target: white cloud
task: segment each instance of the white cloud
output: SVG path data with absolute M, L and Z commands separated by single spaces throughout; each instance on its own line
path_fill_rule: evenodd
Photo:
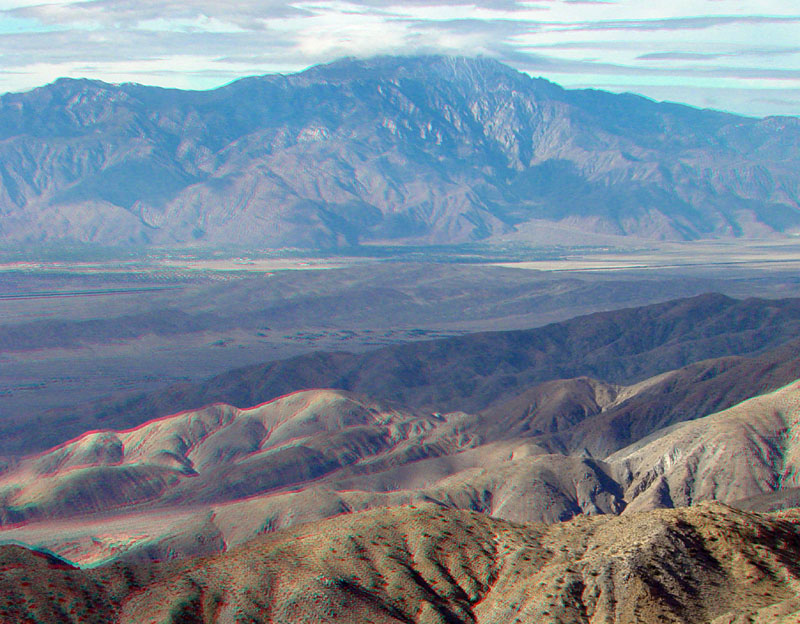
M 91 0 L 40 3 L 27 0 L 0 0 L 0 90 L 21 90 L 67 75 L 205 89 L 247 74 L 294 70 L 347 55 L 406 54 L 422 51 L 490 55 L 531 73 L 544 75 L 567 86 L 596 86 L 655 95 L 670 93 L 698 106 L 720 101 L 739 111 L 756 113 L 800 111 L 800 53 L 796 42 L 800 26 L 800 7 L 795 0 L 694 0 L 601 2 L 558 0 L 295 0 L 241 0 L 233 4 L 216 0 Z

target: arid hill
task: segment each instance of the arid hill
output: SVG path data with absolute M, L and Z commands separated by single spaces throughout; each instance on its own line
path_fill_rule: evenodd
M 694 507 L 621 516 L 582 517 L 556 525 L 515 525 L 473 512 L 444 510 L 433 506 L 373 510 L 306 525 L 255 539 L 221 555 L 164 564 L 117 564 L 86 570 L 76 569 L 61 561 L 14 546 L 0 546 L 0 614 L 6 621 L 27 622 L 156 623 L 193 624 L 241 621 L 298 624 L 317 622 L 390 624 L 563 622 L 573 624 L 710 623 L 790 624 L 800 618 L 800 516 L 795 512 L 776 517 L 745 513 L 716 503 Z
M 725 398 L 725 385 L 738 382 L 724 371 L 764 370 L 769 354 L 758 360 L 730 359 L 701 363 L 630 386 L 618 386 L 584 378 L 543 383 L 494 413 L 432 413 L 382 404 L 357 395 L 331 390 L 301 391 L 248 410 L 222 405 L 185 412 L 123 432 L 98 431 L 7 467 L 0 483 L 0 537 L 45 547 L 81 564 L 111 559 L 146 560 L 215 553 L 264 532 L 373 507 L 429 502 L 448 508 L 466 509 L 517 522 L 560 522 L 578 515 L 613 514 L 715 500 L 730 504 L 786 492 L 786 498 L 771 500 L 770 509 L 792 506 L 798 460 L 792 433 L 800 411 L 800 381 L 748 400 L 726 410 L 693 421 L 691 397 L 700 397 L 704 388 L 717 390 Z M 655 419 L 630 446 L 610 455 L 592 456 L 585 446 L 567 444 L 594 428 L 597 437 L 606 440 L 637 413 L 648 414 L 648 406 L 670 424 L 662 430 Z M 784 361 L 772 371 L 781 375 L 793 374 L 796 364 Z M 637 430 L 628 425 L 627 437 Z M 723 371 L 715 377 L 708 370 Z
M 381 454 L 384 461 L 401 463 L 425 456 L 419 449 L 442 417 L 392 409 L 340 391 L 317 390 L 296 393 L 246 411 L 220 404 L 158 420 L 132 430 L 91 432 L 47 452 L 24 459 L 8 467 L 0 485 L 3 523 L 11 523 L 31 519 L 68 517 L 115 509 L 127 510 L 153 500 L 183 505 L 236 499 L 306 483 L 341 468 Z M 428 454 L 444 454 L 455 450 L 445 446 Z
M 728 408 L 754 396 L 774 390 L 800 378 L 800 340 L 793 340 L 779 347 L 752 357 L 732 356 L 705 360 L 626 386 L 603 383 L 586 378 L 548 382 L 538 385 L 507 401 L 496 402 L 480 413 L 480 426 L 489 437 L 537 437 L 538 443 L 556 452 L 581 453 L 602 458 L 661 429 L 677 423 L 698 418 Z
M 748 400 L 724 411 L 690 422 L 680 423 L 651 435 L 635 444 L 608 457 L 608 463 L 618 466 L 620 480 L 626 484 L 626 498 L 632 502 L 627 511 L 657 507 L 687 506 L 699 501 L 720 500 L 728 502 L 741 501 L 769 493 L 800 488 L 800 382 L 795 382 L 777 391 Z
M 230 371 L 198 383 L 184 384 L 122 400 L 105 400 L 34 416 L 4 433 L 12 440 L 21 435 L 20 428 L 34 428 L 42 434 L 16 442 L 23 451 L 42 450 L 92 429 L 134 427 L 155 418 L 220 402 L 244 407 L 259 404 L 285 394 L 311 388 L 336 388 L 433 412 L 478 412 L 546 381 L 585 376 L 624 386 L 706 359 L 738 355 L 757 355 L 800 336 L 800 301 L 794 299 L 772 300 L 755 299 L 735 300 L 715 293 L 657 304 L 588 315 L 534 329 L 484 333 L 392 346 L 361 354 L 320 352 Z M 702 409 L 691 411 L 696 418 L 753 396 L 759 390 L 774 389 L 800 376 L 795 376 L 781 376 L 777 383 L 741 375 L 744 391 L 727 390 L 730 400 L 713 393 Z M 619 449 L 635 440 L 619 426 L 611 439 L 603 440 L 591 453 L 596 456 Z M 663 416 L 653 412 L 642 435 L 668 423 Z M 593 436 L 589 431 L 573 444 L 591 445 Z M 706 372 L 711 378 L 717 374 L 711 367 Z

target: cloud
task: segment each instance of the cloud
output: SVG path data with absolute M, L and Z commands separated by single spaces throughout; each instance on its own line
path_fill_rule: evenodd
M 517 49 L 506 49 L 504 59 L 521 69 L 530 70 L 536 68 L 561 74 L 565 73 L 605 75 L 619 75 L 649 77 L 693 77 L 779 80 L 800 81 L 800 68 L 746 67 L 741 66 L 707 65 L 700 67 L 693 65 L 675 66 L 663 68 L 648 66 L 634 66 L 591 60 L 580 61 L 554 58 Z
M 134 32 L 121 39 L 102 32 L 80 33 L 62 31 L 48 34 L 21 34 L 3 37 L 0 41 L 0 52 L 4 60 L 3 67 L 23 67 L 28 64 L 40 63 L 111 62 L 130 62 L 153 59 L 164 59 L 188 55 L 213 57 L 224 55 L 235 46 L 241 50 L 278 53 L 287 45 L 293 44 L 293 40 L 287 39 L 280 33 L 270 33 L 269 38 L 260 33 L 249 33 L 245 36 L 222 33 L 192 33 Z M 176 46 L 184 52 L 176 55 Z
M 800 54 L 800 47 L 790 47 L 766 50 L 762 49 L 754 50 L 743 49 L 727 52 L 708 53 L 688 52 L 680 52 L 674 51 L 643 54 L 636 57 L 636 60 L 651 61 L 706 61 L 723 58 L 748 57 L 772 57 L 790 54 Z
M 695 30 L 740 24 L 760 25 L 765 24 L 791 24 L 800 23 L 800 16 L 736 15 L 718 15 L 716 16 L 699 16 L 658 19 L 628 20 L 619 20 L 588 22 L 580 22 L 555 24 L 570 30 L 607 31 L 635 30 L 646 31 L 673 30 Z
M 637 60 L 658 61 L 672 61 L 676 60 L 685 61 L 699 61 L 712 60 L 725 55 L 717 53 L 702 53 L 680 52 L 660 52 L 654 53 L 644 54 L 636 57 Z
M 535 24 L 528 21 L 499 19 L 486 20 L 470 19 L 452 19 L 433 22 L 421 20 L 402 20 L 412 27 L 424 31 L 432 31 L 455 32 L 466 34 L 482 34 L 501 37 L 505 39 L 523 33 L 535 32 L 539 27 Z
M 522 0 L 480 0 L 471 2 L 464 0 L 403 0 L 403 2 L 398 2 L 398 0 L 358 0 L 357 4 L 367 7 L 394 8 L 401 6 L 420 7 L 443 6 L 447 7 L 458 6 L 472 6 L 476 8 L 482 9 L 505 10 L 510 11 L 535 7 L 541 3 L 535 3 Z
M 218 23 L 229 23 L 245 30 L 259 29 L 266 20 L 308 16 L 311 12 L 280 0 L 238 0 L 234 3 L 223 3 L 216 0 L 195 0 L 189 2 L 146 0 L 87 0 L 89 1 L 40 4 L 21 7 L 5 11 L 12 16 L 36 20 L 43 24 L 57 24 L 63 27 L 76 27 L 130 29 L 146 27 L 148 23 L 174 23 L 179 31 L 183 25 L 194 25 L 201 29 L 205 20 L 213 20 Z
M 615 89 L 646 91 L 670 86 L 699 106 L 709 100 L 708 89 L 753 91 L 759 98 L 737 97 L 736 103 L 762 112 L 770 99 L 783 112 L 800 86 L 800 48 L 795 44 L 800 12 L 793 0 L 677 0 L 656 4 L 634 0 L 297 0 L 242 0 L 232 3 L 215 0 L 92 0 L 72 1 L 0 0 L 0 91 L 30 88 L 64 75 L 206 89 L 248 74 L 294 71 L 343 56 L 428 53 L 486 55 L 533 74 L 548 76 L 568 87 L 613 84 Z M 789 90 L 771 98 L 767 90 Z

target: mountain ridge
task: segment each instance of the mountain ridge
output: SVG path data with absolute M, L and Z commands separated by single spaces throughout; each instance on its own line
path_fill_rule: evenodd
M 218 552 L 260 533 L 372 508 L 426 502 L 446 508 L 467 509 L 515 522 L 560 522 L 578 515 L 625 515 L 640 510 L 673 507 L 711 500 L 774 509 L 796 506 L 798 445 L 787 437 L 800 413 L 800 359 L 794 344 L 794 361 L 783 361 L 791 347 L 781 347 L 755 361 L 739 358 L 701 362 L 628 387 L 582 378 L 545 382 L 480 414 L 434 413 L 383 404 L 341 390 L 303 390 L 246 410 L 219 404 L 162 418 L 126 431 L 90 432 L 47 451 L 7 465 L 0 479 L 0 537 L 39 545 L 83 564 L 110 559 L 149 560 Z M 791 381 L 776 391 L 761 393 L 759 378 L 743 385 L 740 380 L 772 366 L 773 381 Z M 743 395 L 748 398 L 729 407 L 731 400 Z M 716 396 L 713 410 L 704 394 Z
M 291 75 L 246 78 L 212 91 L 185 92 L 138 85 L 62 80 L 30 92 L 0 96 L 0 230 L 8 242 L 84 241 L 105 244 L 229 244 L 330 248 L 373 242 L 454 243 L 507 236 L 523 224 L 544 220 L 591 232 L 676 240 L 737 236 L 764 237 L 800 228 L 798 157 L 800 123 L 795 117 L 756 119 L 597 91 L 569 91 L 518 72 L 492 60 L 432 56 L 345 60 Z
M 482 333 L 453 338 L 386 347 L 362 354 L 316 352 L 306 355 L 228 371 L 197 384 L 176 384 L 167 389 L 118 400 L 110 399 L 36 415 L 41 424 L 58 418 L 68 438 L 97 427 L 127 428 L 164 415 L 219 402 L 235 405 L 256 405 L 290 392 L 317 387 L 337 388 L 370 396 L 374 399 L 443 412 L 463 410 L 476 413 L 496 401 L 515 396 L 516 391 L 541 382 L 585 375 L 611 383 L 629 384 L 702 360 L 733 355 L 757 354 L 790 342 L 800 330 L 800 300 L 737 300 L 713 293 L 635 308 L 591 314 L 533 329 Z M 51 446 L 64 440 L 50 437 L 38 439 L 40 451 L 49 440 Z M 13 423 L 6 432 L 9 445 L 15 444 Z M 788 361 L 794 361 L 793 345 L 786 348 Z M 21 440 L 15 443 L 30 450 L 29 443 Z
M 719 504 L 706 504 L 693 508 L 642 513 L 620 518 L 581 518 L 559 525 L 516 525 L 472 512 L 444 510 L 424 504 L 362 512 L 259 537 L 222 554 L 165 563 L 116 564 L 77 570 L 18 546 L 0 546 L 0 613 L 10 620 L 109 623 L 157 621 L 192 624 L 243 619 L 254 622 L 302 623 L 320 621 L 393 623 L 476 622 L 487 624 L 522 621 L 603 622 L 610 624 L 632 624 L 638 622 L 792 624 L 800 612 L 797 513 L 769 516 L 742 512 Z

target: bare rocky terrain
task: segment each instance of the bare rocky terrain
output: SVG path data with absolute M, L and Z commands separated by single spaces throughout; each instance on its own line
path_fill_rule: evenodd
M 765 237 L 797 231 L 799 119 L 792 117 L 751 118 L 594 90 L 566 90 L 543 79 L 534 79 L 492 60 L 444 57 L 381 58 L 347 59 L 296 74 L 249 77 L 212 91 L 196 92 L 65 78 L 29 92 L 0 97 L 0 228 L 6 241 L 22 244 L 67 241 L 112 245 L 193 244 L 225 246 L 336 248 L 380 241 L 448 244 L 513 235 L 559 237 L 563 241 L 582 235 L 599 240 L 608 234 L 674 240 L 722 237 Z
M 647 622 L 732 624 L 738 622 L 790 624 L 800 616 L 800 537 L 797 512 L 772 517 L 746 513 L 715 503 L 680 509 L 631 514 L 623 517 L 579 517 L 569 522 L 552 525 L 516 525 L 473 512 L 444 510 L 431 505 L 409 506 L 351 514 L 257 538 L 218 556 L 158 564 L 112 564 L 82 571 L 52 557 L 14 546 L 0 546 L 0 614 L 9 621 L 32 622 L 206 623 L 231 621 L 300 623 L 309 622 L 368 622 L 463 623 L 551 622 L 627 624 Z
M 32 546 L 1 546 L 0 610 L 10 621 L 185 622 L 263 621 L 486 622 L 796 622 L 800 611 L 797 558 L 800 379 L 796 300 L 737 300 L 718 295 L 704 296 L 592 315 L 531 330 L 488 333 L 388 347 L 363 354 L 320 353 L 228 373 L 217 380 L 226 393 L 288 392 L 249 408 L 218 402 L 147 420 L 132 410 L 130 428 L 98 427 L 40 453 L 7 457 L 0 473 L 0 541 Z M 186 385 L 157 396 L 190 404 L 205 388 Z M 345 379 L 352 389 L 318 387 L 325 378 Z M 287 389 L 279 380 L 289 380 L 312 389 Z M 741 509 L 781 511 L 764 517 Z
M 800 359 L 795 341 L 755 357 L 730 357 L 704 361 L 627 386 L 582 377 L 544 382 L 480 412 L 429 412 L 333 389 L 299 391 L 246 410 L 222 403 L 165 417 L 125 431 L 96 430 L 46 452 L 7 462 L 0 479 L 0 537 L 45 547 L 73 561 L 92 563 L 118 558 L 143 561 L 218 552 L 261 533 L 368 508 L 426 502 L 449 508 L 473 510 L 516 522 L 560 522 L 578 515 L 613 515 L 713 501 L 748 506 L 770 495 L 770 510 L 791 507 L 798 487 L 797 419 L 800 414 Z
M 268 623 L 273 622 L 778 624 L 800 624 L 800 253 L 793 237 L 800 233 L 800 126 L 796 117 L 757 119 L 592 90 L 567 90 L 490 60 L 434 56 L 343 60 L 293 75 L 252 77 L 203 93 L 69 79 L 0 100 L 0 622 Z
M 791 491 L 799 486 L 800 466 L 800 393 L 800 385 L 796 382 L 780 390 L 753 398 L 716 414 L 661 430 L 607 458 L 608 462 L 619 466 L 629 484 L 627 498 L 632 501 L 631 510 L 658 507 L 686 506 L 702 500 L 742 501 L 769 492 Z

